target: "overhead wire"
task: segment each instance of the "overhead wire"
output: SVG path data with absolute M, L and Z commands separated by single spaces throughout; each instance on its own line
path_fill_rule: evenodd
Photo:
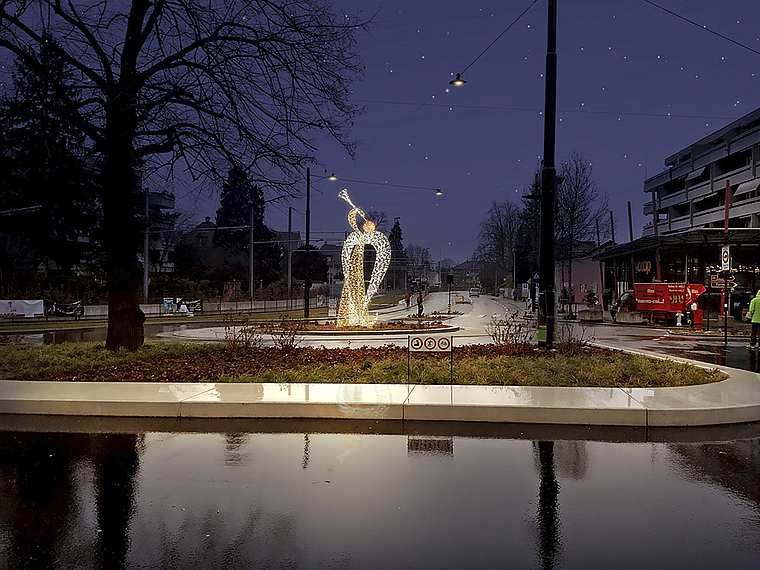
M 463 74 L 476 62 L 510 29 L 523 17 L 538 0 L 534 0 L 522 13 L 499 34 L 477 57 L 459 73 L 459 76 Z
M 755 49 L 729 37 L 707 27 L 706 25 L 700 24 L 686 17 L 660 5 L 650 0 L 642 0 L 645 2 L 659 9 L 701 29 L 715 35 L 736 45 L 754 53 L 760 55 L 760 51 Z
M 710 119 L 735 120 L 735 117 L 692 115 L 687 115 L 668 113 L 638 112 L 624 111 L 602 111 L 558 109 L 558 112 L 565 113 L 610 115 L 632 116 L 667 117 L 699 119 Z M 544 108 L 515 107 L 497 106 L 475 105 L 447 104 L 431 103 L 430 106 L 466 109 L 520 111 L 533 112 L 535 111 L 542 112 Z M 399 101 L 369 100 L 356 100 L 360 103 L 386 104 L 393 105 L 411 105 L 415 103 Z
M 365 153 L 404 123 L 422 108 L 431 103 L 432 100 L 447 87 L 443 86 L 437 92 L 420 104 L 400 121 L 356 155 L 357 158 Z M 463 74 L 469 68 L 483 55 L 523 17 L 538 0 L 533 0 L 530 5 L 497 36 L 484 50 L 469 63 L 459 75 Z

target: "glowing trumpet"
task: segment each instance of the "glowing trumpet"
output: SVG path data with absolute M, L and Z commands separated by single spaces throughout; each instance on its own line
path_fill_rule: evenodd
M 348 193 L 347 187 L 338 192 L 338 197 L 344 200 L 366 221 L 366 217 L 364 216 L 364 212 L 356 206 L 352 201 Z

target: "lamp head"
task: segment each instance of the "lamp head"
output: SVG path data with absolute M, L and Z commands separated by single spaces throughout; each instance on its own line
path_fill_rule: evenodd
M 451 86 L 452 85 L 457 86 L 462 86 L 467 83 L 466 82 L 465 80 L 461 78 L 461 74 L 457 72 L 455 80 L 450 81 Z

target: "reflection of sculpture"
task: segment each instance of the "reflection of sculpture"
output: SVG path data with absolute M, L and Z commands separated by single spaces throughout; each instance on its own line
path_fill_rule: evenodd
M 391 251 L 389 240 L 385 235 L 375 230 L 375 223 L 366 219 L 363 211 L 353 204 L 345 188 L 337 195 L 353 206 L 348 215 L 348 222 L 354 230 L 345 240 L 342 250 L 341 258 L 344 277 L 344 283 L 337 320 L 337 326 L 363 326 L 368 327 L 372 325 L 367 308 L 372 297 L 377 291 L 390 263 Z M 369 284 L 365 293 L 364 273 L 363 268 L 365 244 L 375 248 L 376 258 Z M 361 216 L 365 221 L 360 232 L 356 220 L 357 215 Z

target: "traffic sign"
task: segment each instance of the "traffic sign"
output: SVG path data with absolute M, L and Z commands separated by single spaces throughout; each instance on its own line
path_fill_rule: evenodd
M 450 337 L 417 336 L 410 336 L 409 345 L 409 350 L 413 352 L 426 352 L 439 351 L 448 352 L 452 350 L 452 343 Z
M 713 288 L 723 288 L 726 284 L 724 276 L 725 274 L 722 272 L 718 274 L 710 274 L 710 280 L 709 285 Z M 727 286 L 729 288 L 734 288 L 736 284 L 735 281 L 735 275 L 729 274 Z
M 539 274 L 540 273 L 537 272 L 533 273 L 531 280 L 532 283 L 537 284 L 539 283 Z
M 730 270 L 730 246 L 723 246 L 721 254 L 721 262 L 723 270 Z

